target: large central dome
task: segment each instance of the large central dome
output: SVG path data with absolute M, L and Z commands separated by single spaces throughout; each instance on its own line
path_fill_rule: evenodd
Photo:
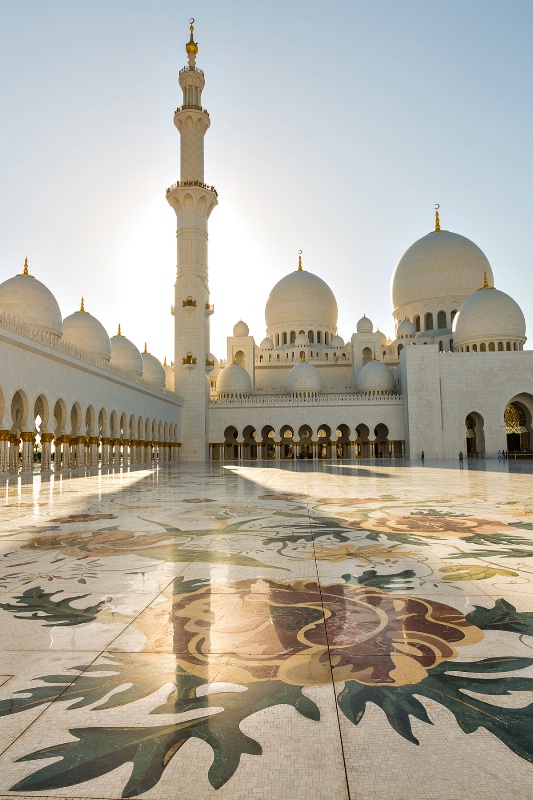
M 282 326 L 291 327 L 295 329 L 299 326 L 323 329 L 336 329 L 338 314 L 336 299 L 328 285 L 319 277 L 305 270 L 297 270 L 284 277 L 273 287 L 266 304 L 265 314 L 267 329 Z
M 467 238 L 452 232 L 441 230 L 429 233 L 410 246 L 400 259 L 393 274 L 391 289 L 393 311 L 398 316 L 403 307 L 419 303 L 454 300 L 460 302 L 477 290 L 483 284 L 484 272 L 492 285 L 493 279 L 492 271 L 489 261 L 479 247 Z

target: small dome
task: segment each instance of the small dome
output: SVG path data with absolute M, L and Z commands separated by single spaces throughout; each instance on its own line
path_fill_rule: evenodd
M 397 338 L 402 338 L 414 336 L 416 333 L 416 329 L 413 323 L 408 319 L 403 319 L 399 324 L 397 330 Z
M 339 335 L 335 335 L 334 337 L 333 335 L 331 342 L 331 346 L 337 348 L 343 348 L 345 345 L 344 340 Z
M 449 302 L 453 300 L 464 300 L 483 283 L 483 275 L 485 271 L 491 284 L 493 280 L 491 266 L 484 254 L 478 246 L 467 238 L 453 232 L 441 230 L 431 232 L 410 246 L 397 263 L 392 279 L 391 290 L 393 308 L 395 313 L 401 308 L 412 304 L 430 302 Z
M 165 373 L 165 389 L 170 391 L 174 391 L 174 385 L 175 377 L 174 368 L 166 363 L 166 358 L 163 364 L 163 368 Z
M 24 272 L 9 279 L 0 284 L 0 313 L 4 313 L 29 325 L 34 329 L 46 332 L 58 337 L 62 337 L 62 318 L 59 306 L 54 296 L 46 286 L 28 273 L 27 259 L 24 266 Z
M 364 315 L 358 322 L 356 327 L 357 333 L 373 333 L 373 322 Z
M 274 344 L 271 338 L 266 337 L 268 338 L 263 339 L 260 346 L 260 349 L 265 350 L 269 350 L 274 348 Z
M 240 336 L 249 336 L 249 327 L 244 321 L 240 320 L 241 321 L 237 322 L 233 329 L 233 336 L 237 337 Z
M 307 346 L 309 343 L 308 337 L 305 334 L 301 333 L 296 336 L 295 343 L 296 346 Z
M 119 333 L 111 338 L 110 342 L 111 346 L 111 363 L 137 375 L 142 377 L 143 369 L 143 362 L 140 351 L 137 348 L 129 339 L 121 334 L 119 329 Z
M 294 328 L 335 329 L 337 324 L 338 312 L 336 300 L 330 288 L 320 277 L 301 269 L 290 273 L 283 278 L 273 287 L 266 304 L 265 314 L 267 329 L 278 326 L 283 325 L 290 329 Z M 273 331 L 266 331 L 270 335 Z
M 379 339 L 382 346 L 383 346 L 387 345 L 388 341 L 387 335 L 380 331 L 378 327 L 377 332 L 378 336 L 379 334 Z
M 462 303 L 453 323 L 454 346 L 491 340 L 496 342 L 510 340 L 525 342 L 526 338 L 525 318 L 517 302 L 507 294 L 492 287 L 486 287 L 475 292 Z
M 93 316 L 84 310 L 82 300 L 82 310 L 77 311 L 65 318 L 62 323 L 63 331 L 63 341 L 85 350 L 109 362 L 111 355 L 110 339 L 103 325 Z
M 164 367 L 158 359 L 153 354 L 148 353 L 145 348 L 145 352 L 141 353 L 143 368 L 142 373 L 145 380 L 155 385 L 161 389 L 165 387 L 166 381 L 166 375 Z
M 302 361 L 294 366 L 289 373 L 287 379 L 287 390 L 289 393 L 302 392 L 308 392 L 317 393 L 322 391 L 322 380 L 320 374 L 314 365 Z
M 357 387 L 359 392 L 366 393 L 392 393 L 394 386 L 394 378 L 391 370 L 381 361 L 374 360 L 366 363 L 359 372 L 357 378 Z
M 218 393 L 223 395 L 236 394 L 249 394 L 252 390 L 252 384 L 250 376 L 244 368 L 237 364 L 228 364 L 220 373 L 216 382 L 216 388 Z

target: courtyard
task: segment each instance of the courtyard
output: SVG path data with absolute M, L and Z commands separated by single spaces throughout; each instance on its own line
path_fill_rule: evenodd
M 2 654 L 0 669 L 0 797 L 115 798 L 141 796 L 154 799 L 363 800 L 529 800 L 533 793 L 533 461 L 476 461 L 406 462 L 382 460 L 332 461 L 169 463 L 159 468 L 9 477 L 2 480 L 0 611 Z

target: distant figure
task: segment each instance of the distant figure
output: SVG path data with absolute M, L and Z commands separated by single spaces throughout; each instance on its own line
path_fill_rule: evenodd
M 464 458 L 463 453 L 461 450 L 459 453 L 459 462 L 461 469 L 463 466 L 463 460 Z
M 498 452 L 498 460 L 500 460 L 502 456 L 502 454 L 500 450 Z
M 424 462 L 425 455 L 423 450 L 421 453 L 421 460 L 423 464 Z

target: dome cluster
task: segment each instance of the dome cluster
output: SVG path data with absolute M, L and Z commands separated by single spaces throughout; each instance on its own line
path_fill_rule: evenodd
M 132 342 L 121 334 L 119 325 L 118 334 L 110 339 L 103 325 L 92 315 L 85 310 L 83 298 L 79 310 L 62 319 L 60 307 L 51 291 L 42 283 L 29 273 L 27 258 L 22 272 L 0 284 L 0 314 L 4 314 L 28 326 L 36 332 L 44 333 L 134 374 L 152 384 L 158 389 L 173 388 L 173 370 L 169 367 L 165 370 L 162 364 L 152 355 L 146 352 L 142 354 Z

